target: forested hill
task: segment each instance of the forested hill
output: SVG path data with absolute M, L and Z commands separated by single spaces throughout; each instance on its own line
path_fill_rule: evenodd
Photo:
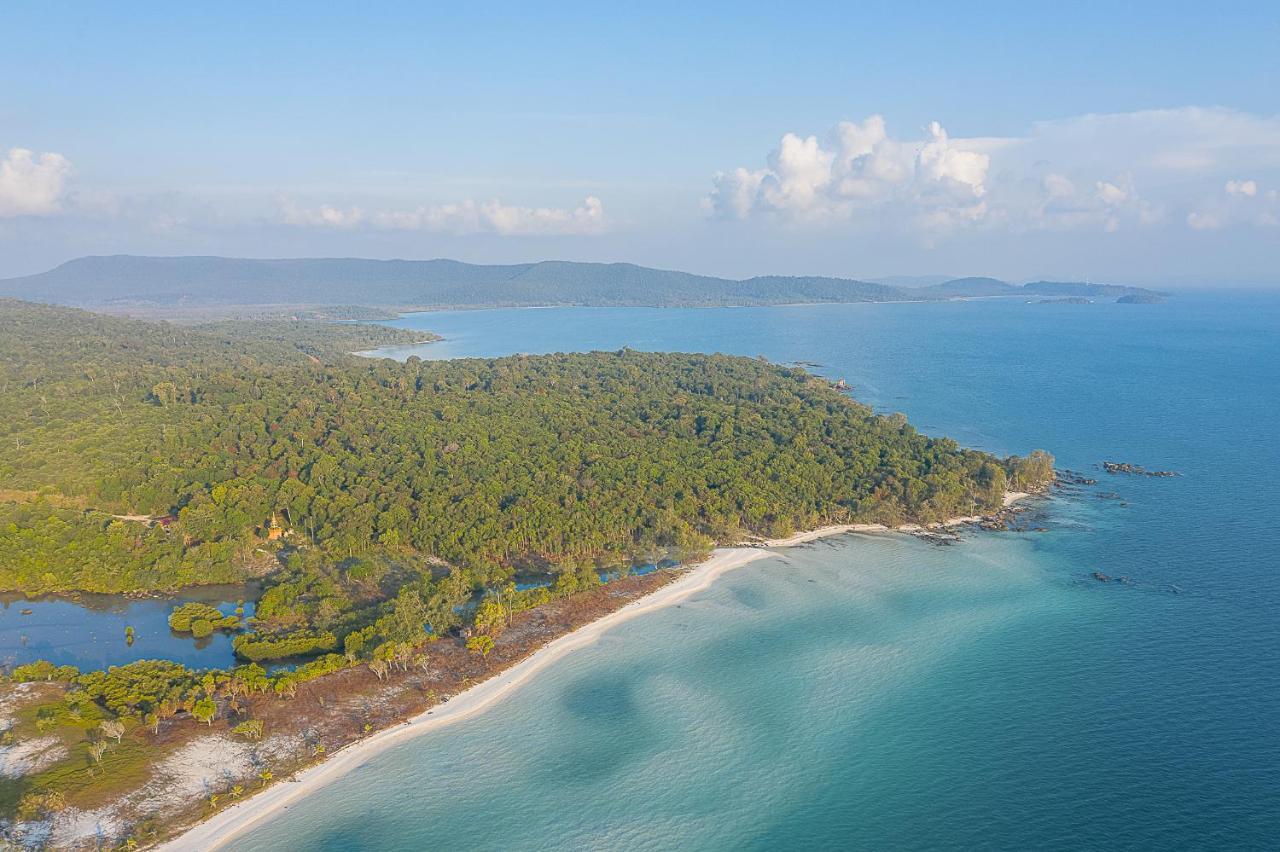
M 36 386 L 72 369 L 95 375 L 106 375 L 113 369 L 143 370 L 164 367 L 198 370 L 224 365 L 234 360 L 249 360 L 272 365 L 318 361 L 344 360 L 353 352 L 394 345 L 407 345 L 440 339 L 436 334 L 369 324 L 302 321 L 211 322 L 193 325 L 177 325 L 100 315 L 87 311 L 0 298 L 0 356 L 5 378 L 20 377 Z
M 343 325 L 240 323 L 233 337 L 226 328 L 187 328 L 106 317 L 75 310 L 0 300 L 0 544 L 0 589 L 124 591 L 241 579 L 265 549 L 286 541 L 335 571 L 353 559 L 392 562 L 421 572 L 431 556 L 470 570 L 480 583 L 509 575 L 518 564 L 561 569 L 673 547 L 696 550 L 721 542 L 857 519 L 925 521 L 995 509 L 1008 483 L 1026 485 L 1052 475 L 1048 457 L 1002 460 L 919 434 L 899 417 L 880 417 L 812 375 L 752 359 L 707 355 L 616 352 L 440 362 L 369 360 L 339 354 L 357 336 L 390 331 Z M 166 523 L 150 526 L 111 515 L 166 515 Z M 273 515 L 289 534 L 268 543 Z
M 215 305 L 349 305 L 431 307 L 533 306 L 537 305 L 670 306 L 758 305 L 815 302 L 869 302 L 946 299 L 969 296 L 1020 295 L 1024 288 L 991 279 L 965 278 L 926 288 L 908 288 L 841 278 L 766 276 L 735 280 L 622 264 L 579 263 L 555 261 L 508 265 L 473 265 L 450 260 L 283 259 L 268 260 L 203 257 L 157 257 L 111 256 L 80 258 L 38 275 L 0 280 L 0 295 L 51 303 L 87 306 L 197 307 Z M 1094 288 L 1068 294 L 1119 296 L 1151 293 L 1140 288 L 1116 287 L 1103 293 L 1104 285 L 1053 284 L 1053 288 Z M 1026 294 L 1046 294 L 1042 283 L 1027 287 Z

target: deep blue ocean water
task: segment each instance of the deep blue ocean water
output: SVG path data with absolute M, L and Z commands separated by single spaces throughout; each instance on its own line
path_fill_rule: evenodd
M 902 536 L 849 536 L 787 551 L 734 572 L 681 605 L 626 623 L 485 714 L 387 752 L 236 842 L 236 848 L 257 850 L 576 849 L 1122 849 L 1277 848 L 1280 844 L 1280 498 L 1280 296 L 1187 294 L 1160 305 L 1030 305 L 1015 301 L 690 310 L 543 309 L 417 314 L 393 324 L 439 332 L 448 339 L 416 350 L 421 357 L 495 356 L 509 353 L 621 348 L 723 352 L 821 364 L 811 370 L 848 381 L 857 397 L 881 410 L 904 411 L 921 429 L 1002 454 L 1041 448 L 1101 483 L 1036 505 L 1045 532 L 973 533 L 949 548 Z M 1182 473 L 1167 479 L 1107 475 L 1093 467 L 1106 458 Z M 1129 582 L 1097 582 L 1094 570 Z

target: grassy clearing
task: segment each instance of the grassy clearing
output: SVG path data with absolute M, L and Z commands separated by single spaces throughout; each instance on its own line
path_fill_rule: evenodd
M 122 792 L 137 789 L 149 780 L 151 767 L 172 751 L 172 747 L 148 743 L 137 737 L 138 724 L 127 719 L 125 734 L 119 743 L 103 736 L 98 726 L 110 715 L 94 704 L 61 698 L 50 701 L 35 700 L 14 709 L 11 714 L 13 724 L 5 737 L 15 743 L 48 738 L 55 738 L 67 751 L 64 757 L 40 771 L 17 778 L 0 778 L 0 817 L 11 818 L 17 815 L 22 798 L 29 794 L 60 794 L 67 807 L 92 810 L 120 797 Z M 98 760 L 93 757 L 94 742 L 106 742 L 106 748 Z
M 122 791 L 137 789 L 150 778 L 150 766 L 157 756 L 156 750 L 140 742 L 127 737 L 118 745 L 112 742 L 99 763 L 95 763 L 90 751 L 90 741 L 83 740 L 74 746 L 66 759 L 29 778 L 30 789 L 42 792 L 57 791 L 64 795 L 69 806 L 85 809 L 93 809 L 118 798 Z

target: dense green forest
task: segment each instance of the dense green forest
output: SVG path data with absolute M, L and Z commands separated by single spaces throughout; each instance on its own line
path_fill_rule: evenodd
M 902 417 L 881 417 L 808 373 L 746 358 L 630 351 L 441 362 L 374 360 L 347 356 L 346 350 L 403 340 L 407 332 L 374 326 L 273 322 L 181 327 L 105 317 L 71 309 L 0 300 L 0 563 L 0 588 L 31 593 L 71 590 L 146 591 L 272 575 L 257 612 L 256 633 L 237 636 L 237 650 L 245 659 L 267 659 L 385 641 L 384 619 L 447 629 L 476 589 L 501 588 L 519 569 L 560 572 L 568 584 L 587 582 L 595 567 L 671 549 L 693 554 L 723 543 L 849 521 L 930 521 L 997 508 L 1008 485 L 1037 484 L 1052 475 L 1052 459 L 1042 454 L 1003 460 L 917 433 Z

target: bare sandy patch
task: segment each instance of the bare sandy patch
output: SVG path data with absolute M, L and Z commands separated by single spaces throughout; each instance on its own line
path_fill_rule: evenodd
M 0 777 L 17 778 L 39 772 L 67 756 L 67 749 L 58 737 L 48 736 L 28 740 L 0 747 Z
M 171 809 L 176 809 L 191 801 L 224 790 L 234 782 L 251 774 L 255 764 L 253 746 L 219 735 L 209 735 L 191 741 L 170 755 L 156 767 L 153 778 L 130 798 L 134 799 L 143 798 L 150 807 L 142 805 L 139 809 L 145 812 L 163 813 Z

